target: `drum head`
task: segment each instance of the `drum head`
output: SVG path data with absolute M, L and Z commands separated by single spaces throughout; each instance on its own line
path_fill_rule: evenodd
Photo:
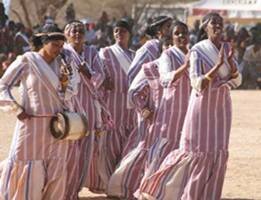
M 60 113 L 58 113 L 57 116 L 52 117 L 50 123 L 51 134 L 57 139 L 62 139 L 66 137 L 69 131 L 69 125 L 68 119 L 64 114 Z

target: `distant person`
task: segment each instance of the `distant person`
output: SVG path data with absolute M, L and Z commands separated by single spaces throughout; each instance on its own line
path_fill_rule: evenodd
M 1 1 L 0 4 L 0 29 L 4 27 L 5 26 L 7 21 L 8 21 L 8 17 L 5 13 L 5 8 L 3 3 Z
M 70 3 L 67 7 L 65 13 L 66 13 L 65 16 L 66 14 L 65 19 L 67 23 L 68 23 L 74 20 L 75 20 L 76 16 L 76 15 L 73 3 Z
M 243 87 L 250 89 L 260 88 L 261 84 L 261 38 L 260 34 L 256 34 L 254 37 L 252 42 L 253 44 L 247 47 L 244 54 L 242 63 L 241 64 L 242 68 L 243 82 Z
M 17 55 L 20 55 L 28 51 L 30 51 L 30 45 L 29 38 L 26 32 L 25 26 L 21 23 L 17 23 L 16 28 L 17 26 L 17 32 L 14 39 L 15 47 L 14 45 L 14 50 Z

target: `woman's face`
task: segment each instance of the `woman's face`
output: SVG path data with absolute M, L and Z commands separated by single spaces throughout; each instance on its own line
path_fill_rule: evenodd
M 84 42 L 84 35 L 85 31 L 84 30 L 84 26 L 82 25 L 76 25 L 78 26 L 74 26 L 68 31 L 67 35 L 66 33 L 68 43 L 77 44 L 75 45 L 79 44 L 83 44 Z
M 165 37 L 171 36 L 171 26 L 172 20 L 168 20 L 161 26 L 160 31 L 160 37 L 164 38 Z
M 52 40 L 47 43 L 43 45 L 43 48 L 49 57 L 50 59 L 54 59 L 60 54 L 61 50 L 63 47 L 64 41 L 62 40 Z
M 173 41 L 174 45 L 178 47 L 178 48 L 182 48 L 187 47 L 187 46 L 189 39 L 188 30 L 185 26 L 181 25 L 178 25 L 173 28 Z
M 117 43 L 121 45 L 128 45 L 129 40 L 130 36 L 130 34 L 126 28 L 120 27 L 115 27 L 113 31 L 114 37 L 114 38 L 116 42 Z
M 209 39 L 217 40 L 221 40 L 222 39 L 223 27 L 223 20 L 222 18 L 218 16 L 215 16 L 211 18 L 207 25 L 206 30 L 207 34 Z

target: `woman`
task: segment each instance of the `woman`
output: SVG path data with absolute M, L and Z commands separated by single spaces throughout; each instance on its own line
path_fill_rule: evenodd
M 223 19 L 218 13 L 210 13 L 203 18 L 200 37 L 203 41 L 198 42 L 191 50 L 190 57 L 190 75 L 192 90 L 187 113 L 184 122 L 179 149 L 170 152 L 163 162 L 158 170 L 144 181 L 140 187 L 140 191 L 142 195 L 141 199 L 178 199 L 176 200 L 185 199 L 216 200 L 221 199 L 221 193 L 227 164 L 229 135 L 231 126 L 231 110 L 230 87 L 238 87 L 241 81 L 241 76 L 237 70 L 237 66 L 233 58 L 233 52 L 228 43 L 223 43 L 222 39 Z
M 130 65 L 134 57 L 134 52 L 129 49 L 129 41 L 131 32 L 131 28 L 126 20 L 122 19 L 117 22 L 113 30 L 114 37 L 115 41 L 114 45 L 107 47 L 100 50 L 100 56 L 104 63 L 107 76 L 107 79 L 104 83 L 105 95 L 106 103 L 112 115 L 113 121 L 115 125 L 114 130 L 105 135 L 101 137 L 101 143 L 100 162 L 104 169 L 102 173 L 104 182 L 107 184 L 111 175 L 114 171 L 116 166 L 121 159 L 121 155 L 128 138 L 136 123 L 134 118 L 135 114 L 133 109 L 127 109 L 127 94 L 128 88 L 127 73 Z
M 153 91 L 150 91 L 149 83 L 158 82 L 159 78 L 158 68 L 153 64 L 149 64 L 143 72 L 141 65 L 155 59 L 160 55 L 162 47 L 162 40 L 169 36 L 171 22 L 171 18 L 164 16 L 159 17 L 155 18 L 150 28 L 152 29 L 151 34 L 158 39 L 153 39 L 143 46 L 137 53 L 129 69 L 128 76 L 134 76 L 133 72 L 138 69 L 140 71 L 131 83 L 128 93 L 128 106 L 136 110 L 138 117 L 138 126 L 132 133 L 128 139 L 128 142 L 125 146 L 123 154 L 123 158 L 110 179 L 108 189 L 108 194 L 112 196 L 118 196 L 118 197 L 131 199 L 139 184 L 142 176 L 142 172 L 140 166 L 143 166 L 145 153 L 143 142 L 144 137 L 148 131 L 153 121 L 153 113 L 146 109 L 148 107 L 152 108 L 157 107 L 160 101 L 162 89 L 159 84 L 155 84 L 156 86 L 151 87 Z M 145 116 L 147 112 L 150 116 Z
M 77 83 L 72 76 L 63 74 L 61 66 L 61 61 L 58 57 L 63 46 L 65 38 L 62 32 L 56 26 L 50 25 L 46 25 L 41 30 L 41 47 L 38 52 L 29 52 L 17 58 L 10 66 L 0 80 L 0 107 L 5 110 L 16 111 L 18 120 L 17 121 L 10 152 L 1 175 L 0 188 L 0 199 L 65 199 L 67 179 L 67 157 L 69 147 L 67 140 L 59 140 L 53 137 L 50 131 L 50 120 L 57 112 L 61 112 L 65 109 L 69 109 L 71 102 L 71 97 L 77 93 L 77 84 L 73 85 L 71 83 Z M 10 88 L 15 84 L 20 81 L 21 97 L 22 101 L 20 105 L 11 94 Z
M 98 91 L 104 80 L 105 76 L 102 64 L 97 51 L 94 47 L 85 45 L 84 36 L 84 26 L 82 22 L 78 21 L 72 21 L 71 23 L 67 24 L 64 30 L 67 42 L 64 46 L 64 53 L 67 60 L 71 60 L 75 63 L 76 71 L 78 71 L 80 78 L 79 91 L 73 100 L 75 109 L 86 114 L 88 121 L 88 129 L 89 135 L 86 137 L 71 143 L 70 154 L 69 160 L 70 164 L 69 184 L 71 189 L 68 192 L 67 199 L 76 199 L 82 186 L 86 186 L 91 190 L 100 190 L 104 189 L 104 185 L 99 175 L 99 167 L 97 158 L 98 146 L 97 137 L 95 133 L 103 128 L 103 122 L 101 119 L 101 101 L 98 94 Z
M 142 47 L 137 50 L 135 57 L 128 71 L 128 79 L 130 85 L 140 70 L 143 64 L 154 60 L 160 56 L 162 49 L 162 42 L 169 36 L 172 19 L 173 18 L 171 18 L 167 16 L 159 16 L 154 18 L 152 22 L 148 27 L 146 33 L 152 37 L 152 39 L 148 40 Z
M 188 34 L 189 34 L 187 25 L 179 21 L 176 21 L 173 26 L 172 38 L 174 46 L 164 51 L 159 59 L 158 58 L 160 77 L 160 81 L 163 87 L 163 92 L 160 104 L 157 110 L 157 114 L 151 131 L 146 134 L 145 139 L 145 146 L 149 149 L 144 168 L 145 168 L 144 176 L 142 183 L 149 176 L 157 170 L 160 164 L 169 152 L 174 149 L 177 149 L 179 145 L 180 135 L 184 120 L 188 105 L 191 88 L 188 72 L 189 60 L 187 55 L 188 53 Z

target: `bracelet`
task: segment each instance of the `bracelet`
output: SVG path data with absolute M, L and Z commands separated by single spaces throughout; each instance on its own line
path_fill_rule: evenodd
M 209 81 L 211 81 L 213 79 L 208 75 L 203 76 Z

